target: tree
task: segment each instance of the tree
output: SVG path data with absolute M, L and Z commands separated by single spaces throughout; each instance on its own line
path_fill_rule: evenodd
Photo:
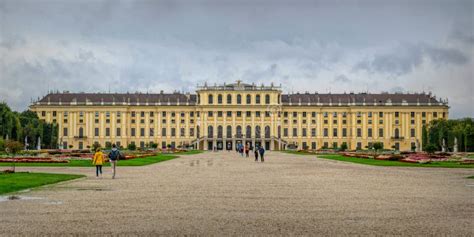
M 347 150 L 348 148 L 347 144 L 344 142 L 341 144 L 340 150 L 343 151 Z
M 136 145 L 134 143 L 130 143 L 129 145 L 128 143 L 127 149 L 132 151 L 135 150 L 136 150 Z
M 431 144 L 427 144 L 429 145 L 425 146 L 425 148 L 424 148 L 427 153 L 432 154 L 437 150 L 435 149 L 437 149 L 435 145 Z
M 382 149 L 383 149 L 383 143 L 381 142 L 374 142 L 372 145 L 373 149 L 374 148 L 376 152 Z
M 5 145 L 7 153 L 11 153 L 14 160 L 13 165 L 13 172 L 15 172 L 15 166 L 16 162 L 15 155 L 20 151 L 23 149 L 23 144 L 17 141 L 10 140 L 6 142 Z

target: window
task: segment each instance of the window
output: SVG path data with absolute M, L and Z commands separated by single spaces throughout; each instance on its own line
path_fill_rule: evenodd
M 99 128 L 95 128 L 94 133 L 94 134 L 96 137 L 99 136 Z
M 222 104 L 223 102 L 222 101 L 223 99 L 221 94 L 219 94 L 218 97 L 218 104 Z
M 180 136 L 183 137 L 185 136 L 185 128 L 183 127 L 184 128 L 180 128 Z
M 372 112 L 368 112 L 368 117 L 371 118 L 372 118 Z
M 68 136 L 68 128 L 63 128 L 63 136 Z
M 251 117 L 251 111 L 246 111 L 246 117 Z
M 79 129 L 79 136 L 80 138 L 84 137 L 84 130 L 81 126 Z
M 297 112 L 293 112 L 293 117 L 297 117 Z
M 194 137 L 194 128 L 190 128 L 189 131 L 189 135 L 192 137 Z
M 260 138 L 261 136 L 261 127 L 257 125 L 255 128 L 255 136 L 256 138 Z
M 52 115 L 53 113 L 53 117 L 56 117 L 57 116 L 57 112 L 55 111 L 53 111 Z
M 256 100 L 256 104 L 260 104 L 260 96 L 261 95 L 257 94 L 255 100 Z
M 236 114 L 237 117 L 241 117 L 242 116 L 242 112 L 241 111 L 237 111 Z
M 160 134 L 164 137 L 168 136 L 167 135 L 167 129 L 166 128 L 162 128 L 162 134 Z
M 208 117 L 213 117 L 213 111 L 208 111 Z
M 140 128 L 140 136 L 143 137 L 145 136 L 145 128 Z
M 324 112 L 323 115 L 323 117 L 327 118 L 328 117 L 328 113 L 326 112 Z
M 379 117 L 382 118 L 383 116 L 383 112 L 379 112 Z
M 116 128 L 116 136 L 119 137 L 121 136 L 121 128 Z
M 397 127 L 394 132 L 394 136 L 395 138 L 399 138 L 400 134 L 399 135 L 399 130 Z
M 316 150 L 316 142 L 312 142 L 311 144 L 311 148 L 312 150 Z
M 293 135 L 292 133 L 293 137 L 297 137 L 297 128 L 293 128 Z
M 227 111 L 226 115 L 227 113 L 227 117 L 232 117 L 232 112 L 231 111 Z
M 416 133 L 415 135 L 415 129 L 412 128 L 410 132 L 411 137 L 415 137 Z
M 152 137 L 154 136 L 154 128 L 149 128 L 149 136 Z
M 171 137 L 175 137 L 176 135 L 176 128 L 171 128 Z
M 288 128 L 284 128 L 283 131 L 283 135 L 284 137 L 288 137 Z
M 163 111 L 162 114 L 163 117 L 166 117 L 166 111 Z
M 304 112 L 302 113 L 302 117 L 306 117 L 308 115 L 306 114 L 308 113 Z
M 437 112 L 433 112 L 433 117 L 436 118 L 438 117 L 438 113 Z
M 422 117 L 425 118 L 426 116 L 426 112 L 422 112 Z
M 237 104 L 241 104 L 242 103 L 242 99 L 240 94 L 238 94 L 237 97 Z
M 379 128 L 378 138 L 379 137 L 384 137 L 384 129 L 383 128 Z
M 311 131 L 311 135 L 312 137 L 316 137 L 316 128 L 312 128 Z
M 347 137 L 347 128 L 342 128 L 342 137 Z
M 411 114 L 411 118 L 414 118 L 415 116 L 415 112 L 413 112 L 409 113 Z
M 256 117 L 260 117 L 260 111 L 256 111 L 255 114 Z
M 227 104 L 232 104 L 232 96 L 233 95 L 229 94 L 227 96 Z
M 223 127 L 219 125 L 217 128 L 217 137 L 219 138 L 223 138 Z
M 270 95 L 266 94 L 265 97 L 265 104 L 270 104 Z
M 252 95 L 248 94 L 246 96 L 246 104 L 251 104 L 251 96 Z
M 362 137 L 362 132 L 361 128 L 357 128 L 357 137 Z
M 302 135 L 303 137 L 307 137 L 307 129 L 306 128 L 302 128 Z
M 226 129 L 226 137 L 228 138 L 232 138 L 232 126 L 228 125 Z
M 135 128 L 131 128 L 131 133 L 130 133 L 132 137 L 136 136 L 136 129 Z
M 212 95 L 208 95 L 208 104 L 213 104 L 213 95 L 211 94 Z
M 43 117 L 46 116 L 46 111 L 42 111 L 41 114 Z
M 333 137 L 337 137 L 338 136 L 338 132 L 337 128 L 333 128 Z
M 222 111 L 218 111 L 218 117 L 223 117 L 223 112 Z
M 326 137 L 328 137 L 328 128 L 324 128 L 323 132 L 323 136 Z
M 399 116 L 399 112 L 395 112 L 395 117 L 398 118 Z
M 121 116 L 121 112 L 119 111 L 120 112 L 116 112 L 117 119 L 118 118 L 122 117 Z
M 141 111 L 140 114 L 141 117 L 145 117 L 145 112 L 143 111 Z
M 208 126 L 208 136 L 209 138 L 213 138 L 213 126 Z
M 110 135 L 110 128 L 106 128 L 105 134 L 106 132 L 105 136 L 109 137 Z
M 312 112 L 311 115 L 312 117 L 316 117 L 316 112 Z
M 367 134 L 369 134 L 366 136 L 371 137 L 372 137 L 372 128 L 368 128 Z

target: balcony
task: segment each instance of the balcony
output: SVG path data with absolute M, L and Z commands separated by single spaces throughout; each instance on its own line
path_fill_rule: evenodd
M 392 139 L 390 140 L 395 140 L 399 141 L 400 140 L 404 140 L 404 137 L 400 136 L 395 136 L 390 138 Z

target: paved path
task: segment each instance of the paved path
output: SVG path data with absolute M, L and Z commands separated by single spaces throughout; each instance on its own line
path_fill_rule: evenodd
M 95 235 L 112 234 L 135 235 L 192 235 L 275 235 L 343 235 L 347 234 L 410 235 L 474 235 L 474 180 L 464 178 L 474 174 L 472 169 L 450 169 L 379 167 L 354 164 L 274 152 L 269 152 L 266 163 L 255 163 L 252 158 L 239 158 L 235 152 L 218 152 L 188 156 L 144 167 L 118 167 L 118 179 L 112 180 L 109 173 L 101 180 L 93 178 L 94 170 L 90 168 L 19 168 L 23 170 L 49 172 L 79 173 L 88 174 L 87 178 L 49 186 L 20 194 L 41 199 L 6 201 L 0 202 L 0 235 Z

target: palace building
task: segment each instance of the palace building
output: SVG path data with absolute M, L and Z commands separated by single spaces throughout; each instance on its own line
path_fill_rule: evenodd
M 350 150 L 365 149 L 375 142 L 382 142 L 385 148 L 402 150 L 420 150 L 423 125 L 435 119 L 448 119 L 448 102 L 425 93 L 414 94 L 400 93 L 351 93 L 337 94 L 301 93 L 283 94 L 281 86 L 237 83 L 210 86 L 206 84 L 197 87 L 196 94 L 184 93 L 68 93 L 51 93 L 33 103 L 30 108 L 37 113 L 40 119 L 59 124 L 59 147 L 64 148 L 84 149 L 98 143 L 102 146 L 107 146 L 113 143 L 125 147 L 133 143 L 138 147 L 145 147 L 153 142 L 160 147 L 193 147 L 197 149 L 234 149 L 238 143 L 263 146 L 268 150 L 281 150 L 289 148 L 306 149 L 317 149 L 339 147 L 345 143 Z

